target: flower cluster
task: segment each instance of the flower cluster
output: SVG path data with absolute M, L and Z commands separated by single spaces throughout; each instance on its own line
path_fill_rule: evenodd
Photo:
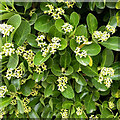
M 45 63 L 40 64 L 42 65 L 37 65 L 35 71 L 39 74 L 46 70 L 47 70 L 47 65 L 46 67 Z
M 69 32 L 73 31 L 73 26 L 68 23 L 64 23 L 63 27 L 62 25 L 62 30 L 66 33 L 71 33 Z
M 76 110 L 77 110 L 76 113 L 78 116 L 81 115 L 82 115 L 83 109 L 79 107 L 77 107 Z
M 115 28 L 113 26 L 109 25 L 106 26 L 107 31 L 111 33 L 112 34 L 116 33 L 115 32 Z
M 12 78 L 10 77 L 22 78 L 24 72 L 21 66 L 21 65 L 17 67 L 14 71 L 14 72 L 10 69 L 7 70 L 6 75 L 5 77 L 9 80 Z
M 98 82 L 102 84 L 102 81 L 104 81 L 104 84 L 107 85 L 105 86 L 109 88 L 111 86 L 112 80 L 113 79 L 109 78 L 114 76 L 114 70 L 111 68 L 109 68 L 103 67 L 101 70 L 99 77 L 99 78 Z
M 68 110 L 66 109 L 61 109 L 60 115 L 61 113 L 62 117 L 63 118 L 68 118 Z
M 76 55 L 76 56 L 80 56 L 80 58 L 85 57 L 87 56 L 87 52 L 84 50 L 82 50 L 78 47 L 76 47 L 75 51 L 74 51 Z
M 55 37 L 51 39 L 51 43 L 48 44 L 48 46 L 46 42 L 44 42 L 42 41 L 46 38 L 45 37 L 44 35 L 41 35 L 37 37 L 36 41 L 38 42 L 38 46 L 41 48 L 42 56 L 45 57 L 46 57 L 46 55 L 50 52 L 52 54 L 53 54 L 56 52 L 56 48 L 57 49 L 61 46 L 60 41 L 62 40 L 57 37 Z
M 66 3 L 68 8 L 70 8 L 71 7 L 72 9 L 75 3 L 75 0 L 73 0 L 73 2 L 67 0 L 65 3 Z
M 3 47 L 2 45 L 2 53 L 0 54 L 4 54 L 6 56 L 10 56 L 15 53 L 15 49 L 13 44 L 11 43 L 5 43 Z
M 17 55 L 22 55 L 24 52 L 26 48 L 23 46 L 19 46 L 16 51 Z
M 49 16 L 51 14 L 52 17 L 56 20 L 56 19 L 60 19 L 62 17 L 59 15 L 64 15 L 65 12 L 64 11 L 62 8 L 58 8 L 54 9 L 54 6 L 51 4 L 52 5 L 48 4 L 45 6 L 49 8 L 49 10 L 43 12 L 46 14 L 47 12 Z
M 36 83 L 33 89 L 32 90 L 31 95 L 33 96 L 37 96 L 38 94 L 38 90 L 42 87 Z
M 115 33 L 115 28 L 113 26 L 107 25 L 106 28 L 108 30 L 103 32 L 99 31 L 94 31 L 93 35 L 92 33 L 92 38 L 94 39 L 98 39 L 97 40 L 102 42 L 107 41 L 110 37 L 110 33 L 113 33 L 111 34 Z
M 7 91 L 8 91 L 6 86 L 1 86 L 0 89 L 0 99 L 2 97 L 6 97 L 4 96 Z
M 58 87 L 58 91 L 59 89 L 62 93 L 65 89 L 66 88 L 67 88 L 66 84 L 68 80 L 68 78 L 64 76 L 65 77 L 59 77 L 57 81 L 58 81 L 59 84 L 57 85 Z
M 14 29 L 14 27 L 10 25 L 8 25 L 4 23 L 2 24 L 0 24 L 0 31 L 3 35 L 3 37 L 8 36 L 9 36 L 10 32 L 12 32 Z
M 33 60 L 35 55 L 32 50 L 27 50 L 25 51 L 24 51 L 23 55 L 24 59 L 26 59 L 28 63 L 28 64 L 30 67 L 34 67 L 34 65 Z
M 24 112 L 27 113 L 31 112 L 31 107 L 29 106 L 28 105 L 30 101 L 28 98 L 24 98 L 22 101 L 24 106 Z
M 84 44 L 91 44 L 93 42 L 88 41 L 88 37 L 87 39 L 84 35 L 80 36 L 76 36 L 76 42 L 79 44 L 83 43 Z
M 11 105 L 16 105 L 17 104 L 17 100 L 15 99 L 14 98 L 11 102 Z
M 91 120 L 98 120 L 98 116 L 91 115 L 89 118 Z

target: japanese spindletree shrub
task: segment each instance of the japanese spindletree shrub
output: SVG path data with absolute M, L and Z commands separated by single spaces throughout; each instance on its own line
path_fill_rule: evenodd
M 30 3 L 32 2 L 24 3 L 18 2 L 14 3 L 8 2 L 0 2 L 0 20 L 2 21 L 0 25 L 1 38 L 0 43 L 0 59 L 1 63 L 0 65 L 1 69 L 0 71 L 1 75 L 0 92 L 0 118 L 77 118 L 89 118 L 93 119 L 102 118 L 119 118 L 120 108 L 120 64 L 119 60 L 120 42 L 120 2 L 115 3 L 97 2 L 82 3 L 74 2 L 52 2 Z

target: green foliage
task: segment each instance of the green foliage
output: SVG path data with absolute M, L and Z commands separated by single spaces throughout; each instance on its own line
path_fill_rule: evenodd
M 15 118 L 22 119 L 47 119 L 60 119 L 64 118 L 79 119 L 106 119 L 104 118 L 113 119 L 119 119 L 120 115 L 120 61 L 120 29 L 120 2 L 108 2 L 101 0 L 98 2 L 92 1 L 84 3 L 84 2 L 44 2 L 16 2 L 10 1 L 4 2 L 0 2 L 0 35 L 1 33 L 0 42 L 0 71 L 1 75 L 0 90 L 0 118 L 7 119 Z

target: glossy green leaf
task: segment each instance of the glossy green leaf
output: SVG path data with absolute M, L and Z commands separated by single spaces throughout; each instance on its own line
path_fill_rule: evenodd
M 83 78 L 82 74 L 74 73 L 72 74 L 72 78 L 74 78 L 77 83 L 83 86 L 86 86 L 87 85 L 87 81 L 86 83 L 84 76 Z
M 120 44 L 119 40 L 120 42 L 120 37 L 114 36 L 112 37 L 111 37 L 105 42 L 101 42 L 100 44 L 109 49 L 117 51 L 120 51 Z
M 77 61 L 81 64 L 85 66 L 87 66 L 89 64 L 90 60 L 90 59 L 87 55 L 85 59 L 85 57 L 80 58 L 80 56 L 75 56 Z
M 54 23 L 54 22 L 53 18 L 52 20 L 50 16 L 46 15 L 43 15 L 39 17 L 36 21 L 34 27 L 34 29 L 39 30 L 37 31 L 48 33 L 51 27 Z
M 93 33 L 98 27 L 98 23 L 96 17 L 91 13 L 89 13 L 87 17 L 87 21 L 88 29 L 91 35 L 92 33 L 93 35 Z
M 65 68 L 69 66 L 71 62 L 71 57 L 70 53 L 66 51 L 65 54 L 61 55 L 60 59 L 60 63 L 61 67 Z
M 60 44 L 61 46 L 57 49 L 60 50 L 64 50 L 67 46 L 67 40 L 63 38 L 61 38 Z
M 38 45 L 37 41 L 34 39 L 38 38 L 33 34 L 29 34 L 27 37 L 27 40 L 28 42 L 32 47 L 39 48 Z
M 29 24 L 32 25 L 36 22 L 37 18 L 37 14 L 35 13 L 33 13 L 33 14 L 30 20 L 29 19 Z
M 40 82 L 38 81 L 42 80 L 43 76 L 44 76 L 44 72 L 40 74 L 34 72 L 33 75 L 33 80 L 34 78 L 35 82 Z
M 84 35 L 86 38 L 88 34 L 87 30 L 87 27 L 84 25 L 80 25 L 76 28 L 75 35 L 76 36 L 80 36 Z
M 23 45 L 24 41 L 27 39 L 27 35 L 30 33 L 31 29 L 30 25 L 29 24 L 27 21 L 22 21 L 20 26 L 17 30 L 15 34 L 14 39 L 15 43 L 19 46 Z
M 33 110 L 29 113 L 29 117 L 33 119 L 34 118 L 35 119 L 39 119 L 39 115 Z
M 88 114 L 91 113 L 96 110 L 95 102 L 92 100 L 92 94 L 90 95 L 88 94 L 85 98 L 84 104 L 85 104 L 86 111 Z
M 72 25 L 76 27 L 79 23 L 80 17 L 76 12 L 72 12 L 70 16 L 70 22 Z
M 108 67 L 113 63 L 114 59 L 114 55 L 112 51 L 113 50 L 105 49 L 104 50 L 102 53 L 102 59 L 101 66 L 104 67 Z
M 6 97 L 4 98 L 0 98 L 0 109 L 4 109 L 3 108 L 8 106 L 11 102 L 12 98 L 10 97 Z
M 16 54 L 12 54 L 9 59 L 7 66 L 7 68 L 13 70 L 17 67 L 19 60 L 19 56 L 15 53 Z M 14 62 L 13 63 L 13 61 L 14 61 Z
M 55 25 L 58 30 L 59 31 L 63 33 L 62 26 L 64 25 L 64 21 L 62 19 L 58 19 L 57 21 L 56 19 Z
M 53 87 L 53 83 L 52 85 L 48 85 L 44 92 L 44 96 L 46 97 L 50 97 L 48 96 L 52 95 Z
M 5 13 L 0 15 L 0 20 L 4 20 L 8 19 L 14 15 L 14 12 L 8 12 L 10 13 Z
M 47 60 L 51 55 L 52 54 L 47 54 L 47 56 L 45 57 L 43 57 L 41 52 L 39 51 L 38 51 L 34 58 L 34 63 L 35 65 L 39 65 L 45 62 L 46 60 L 47 62 Z
M 101 48 L 98 44 L 92 43 L 93 44 L 83 46 L 82 49 L 83 50 L 85 50 L 89 56 L 95 56 L 100 53 L 101 49 Z
M 74 98 L 74 92 L 71 86 L 67 85 L 67 89 L 66 87 L 65 91 L 61 92 L 62 95 L 66 98 L 70 99 Z

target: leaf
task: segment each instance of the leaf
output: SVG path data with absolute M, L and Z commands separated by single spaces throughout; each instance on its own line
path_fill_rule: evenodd
M 85 59 L 85 57 L 80 58 L 80 56 L 75 56 L 77 61 L 81 64 L 85 66 L 87 66 L 89 64 L 90 60 L 88 56 L 87 55 Z
M 20 79 L 13 79 L 15 80 L 11 80 L 11 82 L 16 88 L 16 90 L 19 90 L 21 86 L 20 85 Z
M 87 17 L 87 21 L 88 29 L 91 35 L 92 33 L 93 35 L 93 33 L 98 27 L 98 23 L 96 17 L 91 13 L 89 13 Z
M 67 46 L 67 40 L 63 38 L 61 38 L 60 44 L 61 46 L 57 49 L 60 50 L 64 50 Z
M 78 45 L 75 40 L 76 39 L 71 39 L 70 42 L 70 49 L 71 47 L 72 51 L 76 51 L 75 50 Z
M 24 106 L 20 98 L 17 96 L 16 100 L 17 98 L 17 109 L 19 113 L 23 114 L 24 112 Z
M 112 16 L 109 21 L 108 24 L 116 28 L 117 25 L 117 21 L 116 16 Z
M 101 67 L 108 67 L 113 63 L 114 59 L 114 55 L 112 51 L 113 50 L 110 50 L 106 48 L 106 50 L 105 48 L 103 52 L 102 53 L 102 58 Z
M 54 23 L 54 20 L 52 19 L 50 20 L 51 17 L 47 15 L 43 15 L 39 17 L 36 21 L 34 27 L 34 29 L 39 30 L 37 31 L 48 33 L 51 27 Z
M 116 9 L 120 9 L 120 2 L 119 0 L 116 4 Z
M 86 109 L 86 112 L 89 114 L 96 110 L 95 102 L 92 100 L 92 94 L 90 95 L 88 94 L 85 98 L 84 104 Z
M 72 74 L 72 78 L 74 78 L 77 83 L 83 86 L 86 86 L 87 85 L 87 81 L 86 83 L 84 76 L 83 78 L 82 74 L 74 73 Z
M 24 96 L 29 96 L 32 91 L 33 86 L 34 88 L 35 83 L 36 82 L 32 80 L 28 80 L 24 85 L 22 85 L 20 90 Z
M 30 20 L 29 19 L 29 24 L 32 25 L 36 22 L 37 18 L 37 14 L 35 13 L 33 13 L 33 14 Z
M 62 38 L 62 33 L 59 31 L 58 30 L 55 26 L 54 24 L 50 29 L 48 33 L 49 37 L 53 38 L 51 37 L 57 37 Z
M 118 27 L 120 27 L 120 12 L 119 10 L 116 14 L 117 24 Z
M 105 5 L 104 0 L 98 0 L 100 1 L 95 3 L 98 8 L 100 9 L 104 9 L 105 7 Z
M 75 83 L 75 91 L 78 93 L 82 92 L 84 89 L 84 87 L 76 82 Z
M 61 55 L 60 59 L 60 63 L 61 67 L 65 68 L 69 66 L 71 62 L 71 57 L 70 53 L 66 51 L 65 54 Z
M 27 35 L 30 33 L 31 29 L 31 28 L 28 22 L 26 21 L 22 21 L 21 24 L 17 30 L 15 34 L 14 39 L 15 43 L 19 46 L 23 45 L 24 41 L 27 39 Z
M 91 56 L 95 56 L 100 53 L 101 49 L 100 45 L 93 43 L 92 44 L 83 46 L 81 50 L 85 50 L 87 53 L 87 55 Z
M 65 70 L 66 71 L 61 74 L 63 75 L 67 75 L 65 76 L 72 74 L 73 72 L 74 71 L 72 66 L 70 66 Z
M 108 89 L 103 82 L 101 85 L 98 81 L 98 78 L 94 78 L 96 77 L 92 78 L 92 82 L 96 89 L 100 90 L 101 91 L 106 91 Z
M 67 89 L 66 87 L 65 91 L 61 92 L 62 95 L 66 98 L 70 99 L 74 98 L 74 92 L 71 86 L 67 85 Z
M 76 36 L 80 36 L 84 35 L 86 38 L 88 34 L 87 30 L 87 27 L 84 25 L 80 25 L 76 28 L 75 35 Z
M 70 109 L 73 104 L 73 101 L 67 100 L 62 103 L 62 108 L 65 109 Z
M 117 108 L 120 112 L 120 98 L 117 102 Z
M 62 19 L 58 19 L 57 21 L 56 19 L 55 25 L 58 30 L 59 31 L 63 33 L 62 26 L 64 25 L 64 21 Z
M 49 103 L 50 106 L 52 111 L 53 111 L 53 102 L 52 98 L 50 98 Z
M 40 65 L 46 61 L 47 61 L 47 60 L 51 55 L 52 54 L 47 54 L 47 56 L 45 57 L 43 57 L 41 52 L 39 51 L 38 51 L 34 58 L 34 64 L 36 65 Z
M 44 92 L 44 96 L 47 97 L 48 97 L 54 93 L 52 93 L 53 89 L 53 83 L 52 85 L 48 85 Z
M 32 6 L 32 2 L 23 2 L 23 5 L 25 9 L 24 12 L 25 13 L 27 9 L 28 9 Z
M 90 68 L 93 64 L 93 61 L 91 57 L 89 56 L 90 61 L 89 64 Z
M 101 42 L 100 44 L 109 49 L 117 51 L 120 51 L 120 44 L 119 40 L 120 42 L 120 37 L 116 36 L 112 36 L 114 37 L 110 37 L 106 42 Z
M 50 84 L 54 83 L 57 79 L 57 77 L 52 74 L 48 75 L 48 76 L 46 80 L 49 84 Z
M 91 66 L 81 66 L 81 69 L 83 73 L 90 77 L 93 77 L 98 75 L 97 68 L 95 66 L 89 67 Z
M 42 80 L 43 76 L 44 76 L 44 72 L 43 72 L 40 74 L 34 72 L 33 75 L 33 80 L 34 78 L 35 82 L 40 82 L 38 81 Z
M 29 118 L 32 118 L 33 120 L 33 118 L 37 119 L 38 118 L 39 120 L 39 116 L 33 109 L 29 114 Z
M 15 53 L 16 54 L 12 54 L 9 59 L 7 66 L 7 68 L 13 70 L 17 67 L 19 60 L 19 56 Z M 13 61 L 14 61 L 14 62 L 13 63 Z
M 101 118 L 109 118 L 109 116 L 111 116 L 112 115 L 111 111 L 106 108 L 103 108 L 101 112 Z M 110 118 L 111 118 L 111 117 Z
M 72 12 L 70 16 L 70 24 L 71 24 L 76 27 L 79 23 L 80 17 L 76 12 Z
M 37 41 L 34 39 L 38 38 L 33 34 L 28 34 L 27 39 L 28 42 L 32 47 L 39 48 Z
M 9 98 L 7 97 L 3 98 L 0 98 L 0 109 L 4 109 L 3 108 L 8 106 L 11 102 L 12 98 L 10 96 Z
M 0 15 L 0 21 L 8 19 L 14 15 L 14 12 L 8 12 L 10 13 L 5 13 Z

